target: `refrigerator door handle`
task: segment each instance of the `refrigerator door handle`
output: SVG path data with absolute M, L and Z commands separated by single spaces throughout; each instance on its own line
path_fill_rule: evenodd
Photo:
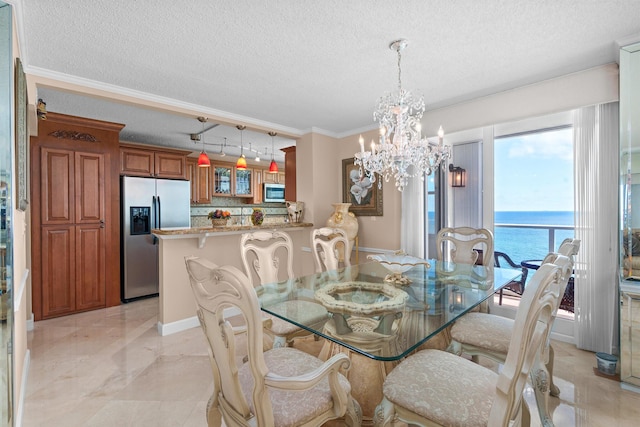
M 161 205 L 160 196 L 157 196 L 157 216 L 158 220 L 157 223 L 157 227 L 159 230 L 162 226 L 161 225 Z
M 156 195 L 152 196 L 152 203 L 154 215 L 153 220 L 153 227 L 151 228 L 159 228 L 159 204 L 156 200 Z M 158 238 L 154 235 L 152 235 L 152 244 L 156 246 Z

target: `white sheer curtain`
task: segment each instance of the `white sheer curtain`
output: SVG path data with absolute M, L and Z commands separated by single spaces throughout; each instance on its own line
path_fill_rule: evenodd
M 617 191 L 619 178 L 618 173 L 618 102 L 581 108 L 574 113 L 575 210 L 575 224 L 576 238 L 581 239 L 581 246 L 576 260 L 575 275 L 575 334 L 577 347 L 588 350 L 612 353 L 617 346 L 618 329 L 617 311 L 618 221 L 618 200 Z
M 402 193 L 401 220 L 401 249 L 408 254 L 416 257 L 425 258 L 425 252 L 427 235 L 425 229 L 425 217 L 426 213 L 425 198 L 425 182 L 418 177 L 409 180 L 408 184 L 404 189 Z

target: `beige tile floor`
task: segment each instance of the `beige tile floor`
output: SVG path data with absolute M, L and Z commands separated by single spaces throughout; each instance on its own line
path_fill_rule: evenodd
M 164 337 L 159 336 L 156 329 L 158 303 L 155 298 L 106 309 L 38 322 L 28 336 L 31 359 L 23 420 L 23 426 L 72 427 L 76 426 L 205 427 L 205 407 L 212 391 L 210 370 L 206 345 L 201 331 L 197 328 Z M 593 353 L 577 350 L 572 344 L 554 343 L 556 351 L 556 382 L 561 390 L 561 398 L 552 398 L 553 419 L 557 427 L 589 426 L 628 427 L 640 425 L 640 394 L 621 389 L 617 381 L 594 375 L 595 357 Z M 312 342 L 299 344 L 301 348 L 317 348 Z M 532 400 L 532 390 L 527 390 L 527 400 Z M 535 426 L 539 425 L 533 412 Z

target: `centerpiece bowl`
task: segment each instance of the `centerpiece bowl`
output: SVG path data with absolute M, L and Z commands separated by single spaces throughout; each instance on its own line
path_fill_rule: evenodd
M 409 255 L 401 252 L 393 254 L 368 255 L 367 258 L 378 262 L 384 267 L 391 272 L 384 278 L 385 282 L 389 282 L 396 285 L 407 285 L 411 283 L 411 280 L 402 274 L 418 265 L 424 265 L 427 269 L 431 266 L 427 260 Z

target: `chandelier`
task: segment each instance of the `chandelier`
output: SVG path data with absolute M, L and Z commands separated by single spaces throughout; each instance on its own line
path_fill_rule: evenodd
M 398 190 L 402 192 L 407 183 L 409 178 L 420 176 L 423 180 L 425 174 L 429 175 L 451 156 L 450 147 L 443 144 L 444 133 L 442 127 L 438 128 L 438 143 L 429 142 L 421 133 L 421 119 L 425 110 L 425 105 L 423 97 L 415 98 L 409 91 L 402 89 L 401 74 L 401 52 L 408 44 L 407 40 L 401 39 L 390 43 L 390 49 L 397 51 L 398 59 L 398 91 L 382 96 L 373 115 L 375 121 L 379 122 L 380 130 L 379 143 L 371 141 L 371 151 L 365 151 L 363 137 L 359 137 L 360 152 L 355 154 L 354 164 L 360 167 L 360 177 L 366 176 L 373 182 L 378 178 L 378 188 L 382 187 L 382 177 L 387 183 L 393 175 Z

